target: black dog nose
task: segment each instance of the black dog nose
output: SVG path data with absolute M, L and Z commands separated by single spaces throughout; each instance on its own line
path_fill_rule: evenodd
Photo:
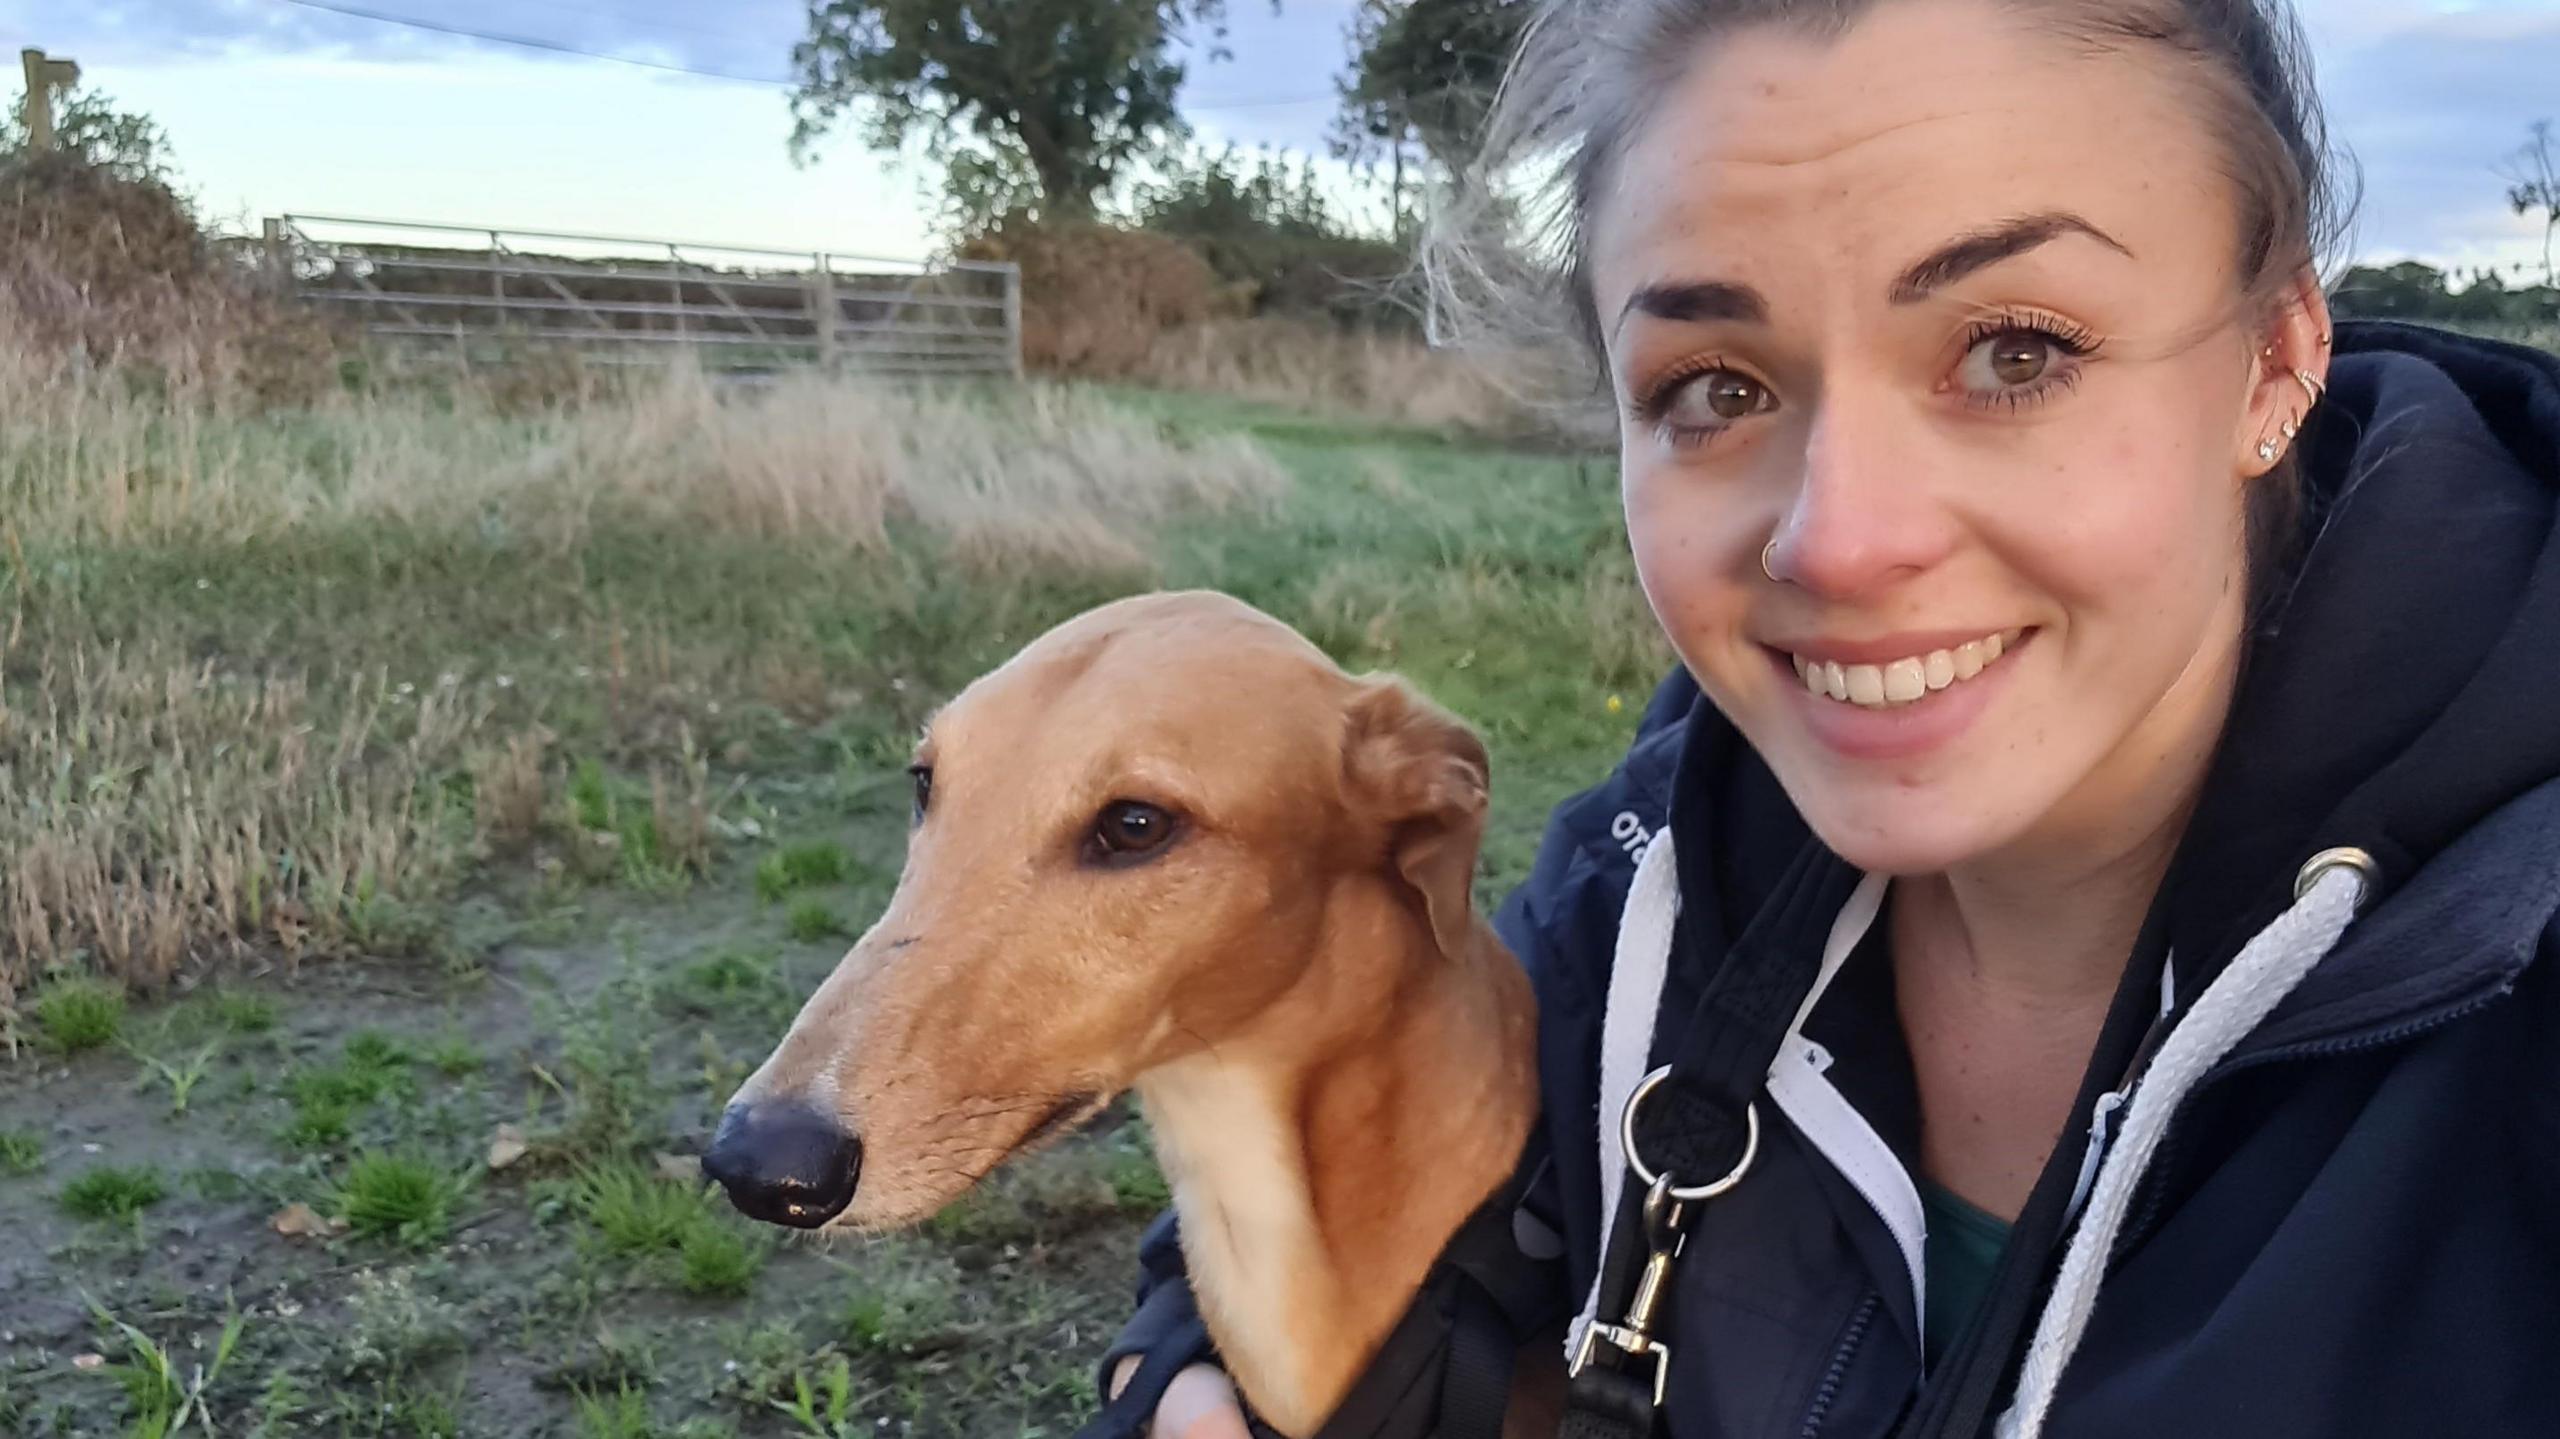
M 844 1210 L 855 1194 L 863 1154 L 859 1139 L 843 1131 L 836 1121 L 796 1102 L 732 1105 L 726 1112 L 702 1163 L 704 1173 L 724 1187 L 735 1208 L 754 1219 L 802 1228 L 818 1228 Z

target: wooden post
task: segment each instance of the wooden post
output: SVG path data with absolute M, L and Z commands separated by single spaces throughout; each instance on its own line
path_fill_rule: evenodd
M 810 285 L 809 296 L 821 367 L 830 372 L 834 370 L 838 356 L 840 310 L 836 299 L 833 273 L 825 253 L 817 252 L 812 254 L 815 266 Z
M 50 58 L 40 49 L 24 48 L 21 54 L 26 91 L 23 103 L 22 117 L 28 134 L 28 146 L 31 153 L 47 153 L 55 148 L 56 140 L 53 110 L 53 93 L 56 88 L 67 89 L 76 84 L 80 74 L 78 65 L 71 60 Z
M 293 287 L 293 278 L 285 232 L 285 221 L 278 216 L 263 220 L 262 232 L 263 246 L 262 255 L 265 278 L 271 294 L 278 299 L 290 298 Z
M 1011 351 L 1011 369 L 1014 377 L 1018 382 L 1024 378 L 1025 368 L 1023 351 L 1022 278 L 1020 264 L 1012 263 L 1005 266 L 1005 319 Z

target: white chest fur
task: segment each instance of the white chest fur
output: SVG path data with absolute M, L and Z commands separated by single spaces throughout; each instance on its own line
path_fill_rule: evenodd
M 1324 1415 L 1306 1413 L 1321 1375 L 1306 1372 L 1309 1349 L 1296 1335 L 1303 1326 L 1321 1325 L 1334 1308 L 1333 1277 L 1315 1218 L 1299 1133 L 1288 1120 L 1289 1104 L 1255 1072 L 1202 1054 L 1153 1071 L 1137 1085 L 1175 1196 L 1185 1252 L 1206 1321 L 1228 1365 L 1271 1422 L 1286 1432 L 1307 1433 Z

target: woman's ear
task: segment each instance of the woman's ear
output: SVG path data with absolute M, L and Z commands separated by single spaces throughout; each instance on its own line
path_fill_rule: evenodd
M 2293 444 L 2309 413 L 2325 395 L 2333 332 L 2333 319 L 2315 271 L 2305 265 L 2257 328 L 2251 386 L 2237 443 L 2236 459 L 2240 474 L 2253 479 L 2276 467 Z

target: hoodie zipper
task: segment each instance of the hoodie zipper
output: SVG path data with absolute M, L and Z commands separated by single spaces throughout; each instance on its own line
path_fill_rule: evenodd
M 2329 1039 L 2305 1041 L 2223 1062 L 2200 1078 L 2179 1107 L 2183 1116 L 2210 1087 L 2235 1074 L 2266 1065 L 2360 1053 L 2395 1046 L 2466 1018 L 2511 993 L 2512 979 L 2489 992 L 2389 1028 Z M 2110 1262 L 2129 1251 L 2149 1233 L 2158 1219 L 2167 1178 L 2184 1157 L 2186 1128 L 2172 1121 L 2143 1180 L 2140 1199 L 2125 1230 L 2117 1236 Z
M 1867 1333 L 1882 1302 L 1881 1294 L 1870 1290 L 1853 1313 L 1831 1360 L 1815 1393 L 1810 1407 L 1798 1431 L 1797 1439 L 1816 1439 L 1845 1381 L 1847 1369 Z

